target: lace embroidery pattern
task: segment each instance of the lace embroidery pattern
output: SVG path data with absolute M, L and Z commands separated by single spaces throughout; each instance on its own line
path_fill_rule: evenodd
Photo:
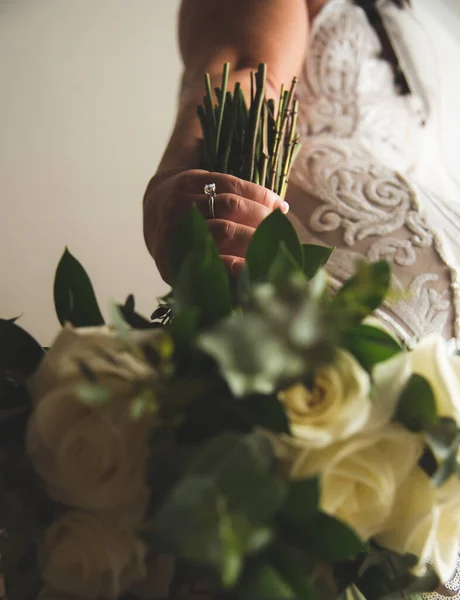
M 453 308 L 452 303 L 456 271 L 450 267 L 438 236 L 429 227 L 424 210 L 422 193 L 418 194 L 401 173 L 410 166 L 413 159 L 407 133 L 420 127 L 418 117 L 409 110 L 409 106 L 396 92 L 388 65 L 379 59 L 380 43 L 364 12 L 349 0 L 330 0 L 313 24 L 310 51 L 298 89 L 303 147 L 291 179 L 314 198 L 310 211 L 302 220 L 311 235 L 338 248 L 330 263 L 330 272 L 341 282 L 347 277 L 343 256 L 364 257 L 371 261 L 386 259 L 393 264 L 393 286 L 402 299 L 386 303 L 380 315 L 406 342 L 435 331 L 452 337 Z

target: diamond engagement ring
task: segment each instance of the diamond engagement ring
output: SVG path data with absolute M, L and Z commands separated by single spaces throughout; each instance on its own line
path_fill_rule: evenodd
M 208 197 L 209 207 L 209 211 L 211 216 L 210 218 L 214 219 L 216 218 L 215 209 L 215 201 L 216 185 L 215 183 L 211 183 L 204 186 L 204 192 Z

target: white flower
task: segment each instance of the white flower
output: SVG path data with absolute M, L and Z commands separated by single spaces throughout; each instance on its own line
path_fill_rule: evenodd
M 417 466 L 402 483 L 398 491 L 394 508 L 382 532 L 376 536 L 376 541 L 385 547 L 400 553 L 410 553 L 419 557 L 419 567 L 416 571 L 420 574 L 424 566 L 430 561 L 444 584 L 453 576 L 460 551 L 460 481 L 454 476 L 439 488 L 432 486 L 429 477 Z
M 51 590 L 82 599 L 95 600 L 114 600 L 144 578 L 146 573 L 145 564 L 146 549 L 143 543 L 134 536 L 132 530 L 123 524 L 123 519 L 119 520 L 95 513 L 89 513 L 82 511 L 70 511 L 53 523 L 45 535 L 44 546 L 44 560 L 43 579 Z
M 350 353 L 343 350 L 337 350 L 334 362 L 318 369 L 315 375 L 311 390 L 302 384 L 296 384 L 278 395 L 285 408 L 290 422 L 292 434 L 297 438 L 301 438 L 303 447 L 320 448 L 351 436 L 360 430 L 367 421 L 371 410 L 370 387 L 370 379 L 367 373 Z
M 460 356 L 453 355 L 449 352 L 447 343 L 443 338 L 437 335 L 431 335 L 425 339 L 412 350 L 409 355 L 411 361 L 413 373 L 418 374 L 426 378 L 430 384 L 434 394 L 439 416 L 452 418 L 460 425 Z
M 417 462 L 422 450 L 422 442 L 420 437 L 409 432 L 398 425 L 389 425 L 379 431 L 357 435 L 324 448 L 313 450 L 301 447 L 298 441 L 286 436 L 276 437 L 272 434 L 268 434 L 280 459 L 281 468 L 290 479 L 297 479 L 318 476 L 320 483 L 320 509 L 328 514 L 341 520 L 355 530 L 362 539 L 366 540 L 380 532 L 391 513 L 399 486 Z
M 27 450 L 37 471 L 45 480 L 49 494 L 53 499 L 76 508 L 100 510 L 110 510 L 130 506 L 141 507 L 147 498 L 144 469 L 147 452 L 148 423 L 144 420 L 134 420 L 130 417 L 129 406 L 134 383 L 152 375 L 149 367 L 128 353 L 117 337 L 106 330 L 92 329 L 83 332 L 66 328 L 60 335 L 33 379 L 31 387 L 34 393 L 35 409 L 29 421 L 27 441 Z M 111 399 L 102 404 L 90 405 L 80 402 L 77 389 L 82 378 L 78 363 L 84 361 L 111 394 Z

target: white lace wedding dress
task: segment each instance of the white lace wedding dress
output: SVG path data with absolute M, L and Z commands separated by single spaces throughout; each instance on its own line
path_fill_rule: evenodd
M 327 267 L 337 285 L 352 274 L 356 261 L 364 257 L 370 261 L 388 259 L 392 265 L 394 296 L 379 312 L 380 318 L 407 343 L 433 332 L 438 332 L 454 342 L 460 333 L 460 317 L 458 271 L 460 264 L 460 190 L 450 185 L 437 149 L 435 102 L 430 104 L 429 93 L 411 61 L 411 52 L 426 40 L 427 31 L 420 33 L 420 22 L 411 10 L 401 11 L 389 3 L 382 3 L 380 10 L 394 47 L 406 67 L 405 75 L 413 85 L 413 95 L 398 95 L 391 66 L 380 58 L 381 44 L 364 11 L 349 0 L 329 0 L 312 24 L 310 47 L 298 87 L 299 111 L 302 149 L 292 174 L 287 199 L 291 206 L 291 216 L 304 241 L 337 247 Z M 443 593 L 460 599 L 460 561 L 457 573 Z M 440 593 L 426 595 L 431 599 L 441 598 Z
M 371 261 L 386 259 L 392 264 L 394 295 L 378 315 L 407 343 L 432 332 L 439 332 L 451 340 L 460 335 L 458 267 L 460 263 L 460 188 L 456 198 L 437 153 L 434 106 L 430 106 L 429 94 L 411 61 L 411 53 L 426 50 L 428 31 L 421 31 L 421 24 L 412 10 L 399 10 L 390 3 L 382 2 L 380 11 L 397 53 L 404 62 L 406 76 L 413 85 L 414 94 L 405 96 L 398 94 L 390 64 L 380 58 L 381 44 L 364 11 L 350 0 L 329 0 L 312 23 L 310 47 L 298 87 L 302 149 L 291 176 L 287 200 L 291 206 L 291 215 L 304 241 L 337 247 L 329 263 L 329 270 L 337 285 L 353 273 L 355 262 L 363 257 Z

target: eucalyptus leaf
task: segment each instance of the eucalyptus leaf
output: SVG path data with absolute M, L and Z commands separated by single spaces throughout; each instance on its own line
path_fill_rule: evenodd
M 247 296 L 244 311 L 234 313 L 200 335 L 197 340 L 198 347 L 216 360 L 219 370 L 235 396 L 242 397 L 252 394 L 270 395 L 297 378 L 306 376 L 316 367 L 332 359 L 336 331 L 323 308 L 323 295 L 312 295 L 313 289 L 302 274 L 295 274 L 280 287 L 267 283 L 253 285 Z
M 335 248 L 309 244 L 302 244 L 303 260 L 303 270 L 306 276 L 311 280 L 319 270 L 325 266 Z
M 206 477 L 185 477 L 174 489 L 156 515 L 151 528 L 145 535 L 152 548 L 173 553 L 179 557 L 201 564 L 210 566 L 218 573 L 223 583 L 229 585 L 234 583 L 242 564 L 242 552 L 239 547 L 238 536 L 234 531 L 232 519 L 227 509 L 225 500 L 211 479 Z
M 54 281 L 54 297 L 55 307 L 58 319 L 61 325 L 64 325 L 67 321 L 76 327 L 95 326 L 103 325 L 104 321 L 96 299 L 92 284 L 86 272 L 80 262 L 66 248 L 57 268 Z
M 276 209 L 259 225 L 252 238 L 246 253 L 246 262 L 250 276 L 252 281 L 266 281 L 272 268 L 278 253 L 280 244 L 284 243 L 286 249 L 289 253 L 296 264 L 302 269 L 303 263 L 303 253 L 301 244 L 293 226 L 287 217 L 281 213 L 280 209 Z
M 437 413 L 436 402 L 429 382 L 423 377 L 415 373 L 408 382 L 399 399 L 394 418 L 411 431 L 418 432 L 436 424 L 437 420 Z
M 243 515 L 252 523 L 264 523 L 273 516 L 283 503 L 285 492 L 285 484 L 270 472 L 273 456 L 272 446 L 266 438 L 256 433 L 245 435 L 229 433 L 224 433 L 204 444 L 193 461 L 189 469 L 189 475 L 210 477 L 224 497 L 230 510 Z

